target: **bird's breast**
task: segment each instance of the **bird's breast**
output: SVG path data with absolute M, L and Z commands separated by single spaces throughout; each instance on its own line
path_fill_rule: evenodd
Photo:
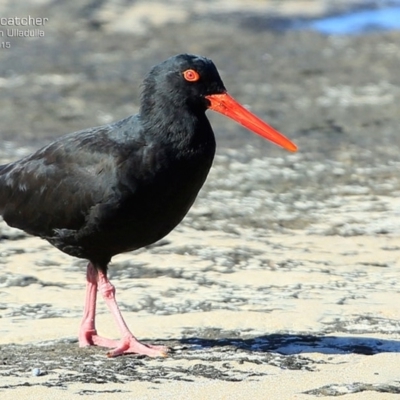
M 138 165 L 128 165 L 131 169 L 125 172 L 125 176 L 119 180 L 123 183 L 120 201 L 111 218 L 107 218 L 102 230 L 108 233 L 108 238 L 112 237 L 115 244 L 115 254 L 136 249 L 151 244 L 165 236 L 180 223 L 191 207 L 205 181 L 212 164 L 215 148 L 211 148 L 185 154 L 179 154 L 174 157 L 162 151 L 145 155 L 139 169 Z

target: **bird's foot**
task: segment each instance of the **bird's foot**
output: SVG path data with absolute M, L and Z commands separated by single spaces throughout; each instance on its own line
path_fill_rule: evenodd
M 166 357 L 168 352 L 168 347 L 146 344 L 142 343 L 132 336 L 127 336 L 119 341 L 106 338 L 99 336 L 96 330 L 87 330 L 81 332 L 79 336 L 79 346 L 82 347 L 93 346 L 93 345 L 112 349 L 107 354 L 108 357 L 116 357 L 125 354 L 130 354 L 145 355 L 151 357 Z
M 92 330 L 82 330 L 79 334 L 79 347 L 98 346 L 102 347 L 111 348 L 117 347 L 119 343 L 118 341 L 102 337 L 98 335 L 96 330 L 94 329 L 90 329 Z
M 117 346 L 112 350 L 107 353 L 107 357 L 114 357 L 119 356 L 125 354 L 130 354 L 145 355 L 151 357 L 166 357 L 168 353 L 168 347 L 164 346 L 152 345 L 143 343 L 139 341 L 133 336 L 127 336 L 120 340 Z

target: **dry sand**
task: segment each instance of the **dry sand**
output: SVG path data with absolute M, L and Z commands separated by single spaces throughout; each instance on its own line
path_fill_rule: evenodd
M 283 234 L 264 234 L 244 229 L 233 235 L 217 231 L 200 232 L 184 225 L 168 237 L 168 242 L 137 254 L 127 254 L 116 257 L 110 269 L 125 316 L 137 336 L 146 340 L 166 343 L 174 350 L 169 358 L 156 360 L 131 357 L 107 359 L 102 349 L 78 349 L 76 334 L 81 315 L 84 290 L 84 263 L 69 258 L 39 239 L 27 237 L 3 242 L 0 301 L 1 309 L 0 342 L 2 346 L 1 398 L 74 398 L 96 394 L 96 398 L 175 399 L 242 399 L 285 399 L 339 396 L 343 398 L 386 399 L 399 391 L 397 370 L 400 322 L 397 279 L 400 273 L 399 235 L 323 236 L 294 231 Z M 119 337 L 104 306 L 100 303 L 98 329 L 107 336 Z M 32 376 L 33 368 L 40 368 L 44 376 Z M 3 235 L 13 235 L 13 230 L 3 227 Z

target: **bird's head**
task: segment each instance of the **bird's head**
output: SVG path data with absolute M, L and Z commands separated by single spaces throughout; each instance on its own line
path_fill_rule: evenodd
M 144 88 L 142 98 L 142 112 L 144 107 L 148 109 L 172 106 L 176 110 L 186 107 L 194 113 L 204 113 L 207 108 L 231 118 L 255 133 L 292 152 L 297 151 L 297 146 L 284 136 L 250 112 L 228 94 L 216 67 L 212 61 L 204 57 L 188 54 L 180 54 L 170 58 L 152 68 L 144 83 Z

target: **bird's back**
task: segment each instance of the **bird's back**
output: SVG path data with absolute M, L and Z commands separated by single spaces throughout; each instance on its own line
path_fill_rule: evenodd
M 8 224 L 44 238 L 61 250 L 71 255 L 105 263 L 115 254 L 136 249 L 154 242 L 169 233 L 183 218 L 193 203 L 210 170 L 215 150 L 214 136 L 208 122 L 204 124 L 205 134 L 210 137 L 200 146 L 188 143 L 186 147 L 178 149 L 175 144 L 164 141 L 154 140 L 142 130 L 139 116 L 133 116 L 112 124 L 67 135 L 29 156 L 21 160 L 0 167 L 0 212 Z

